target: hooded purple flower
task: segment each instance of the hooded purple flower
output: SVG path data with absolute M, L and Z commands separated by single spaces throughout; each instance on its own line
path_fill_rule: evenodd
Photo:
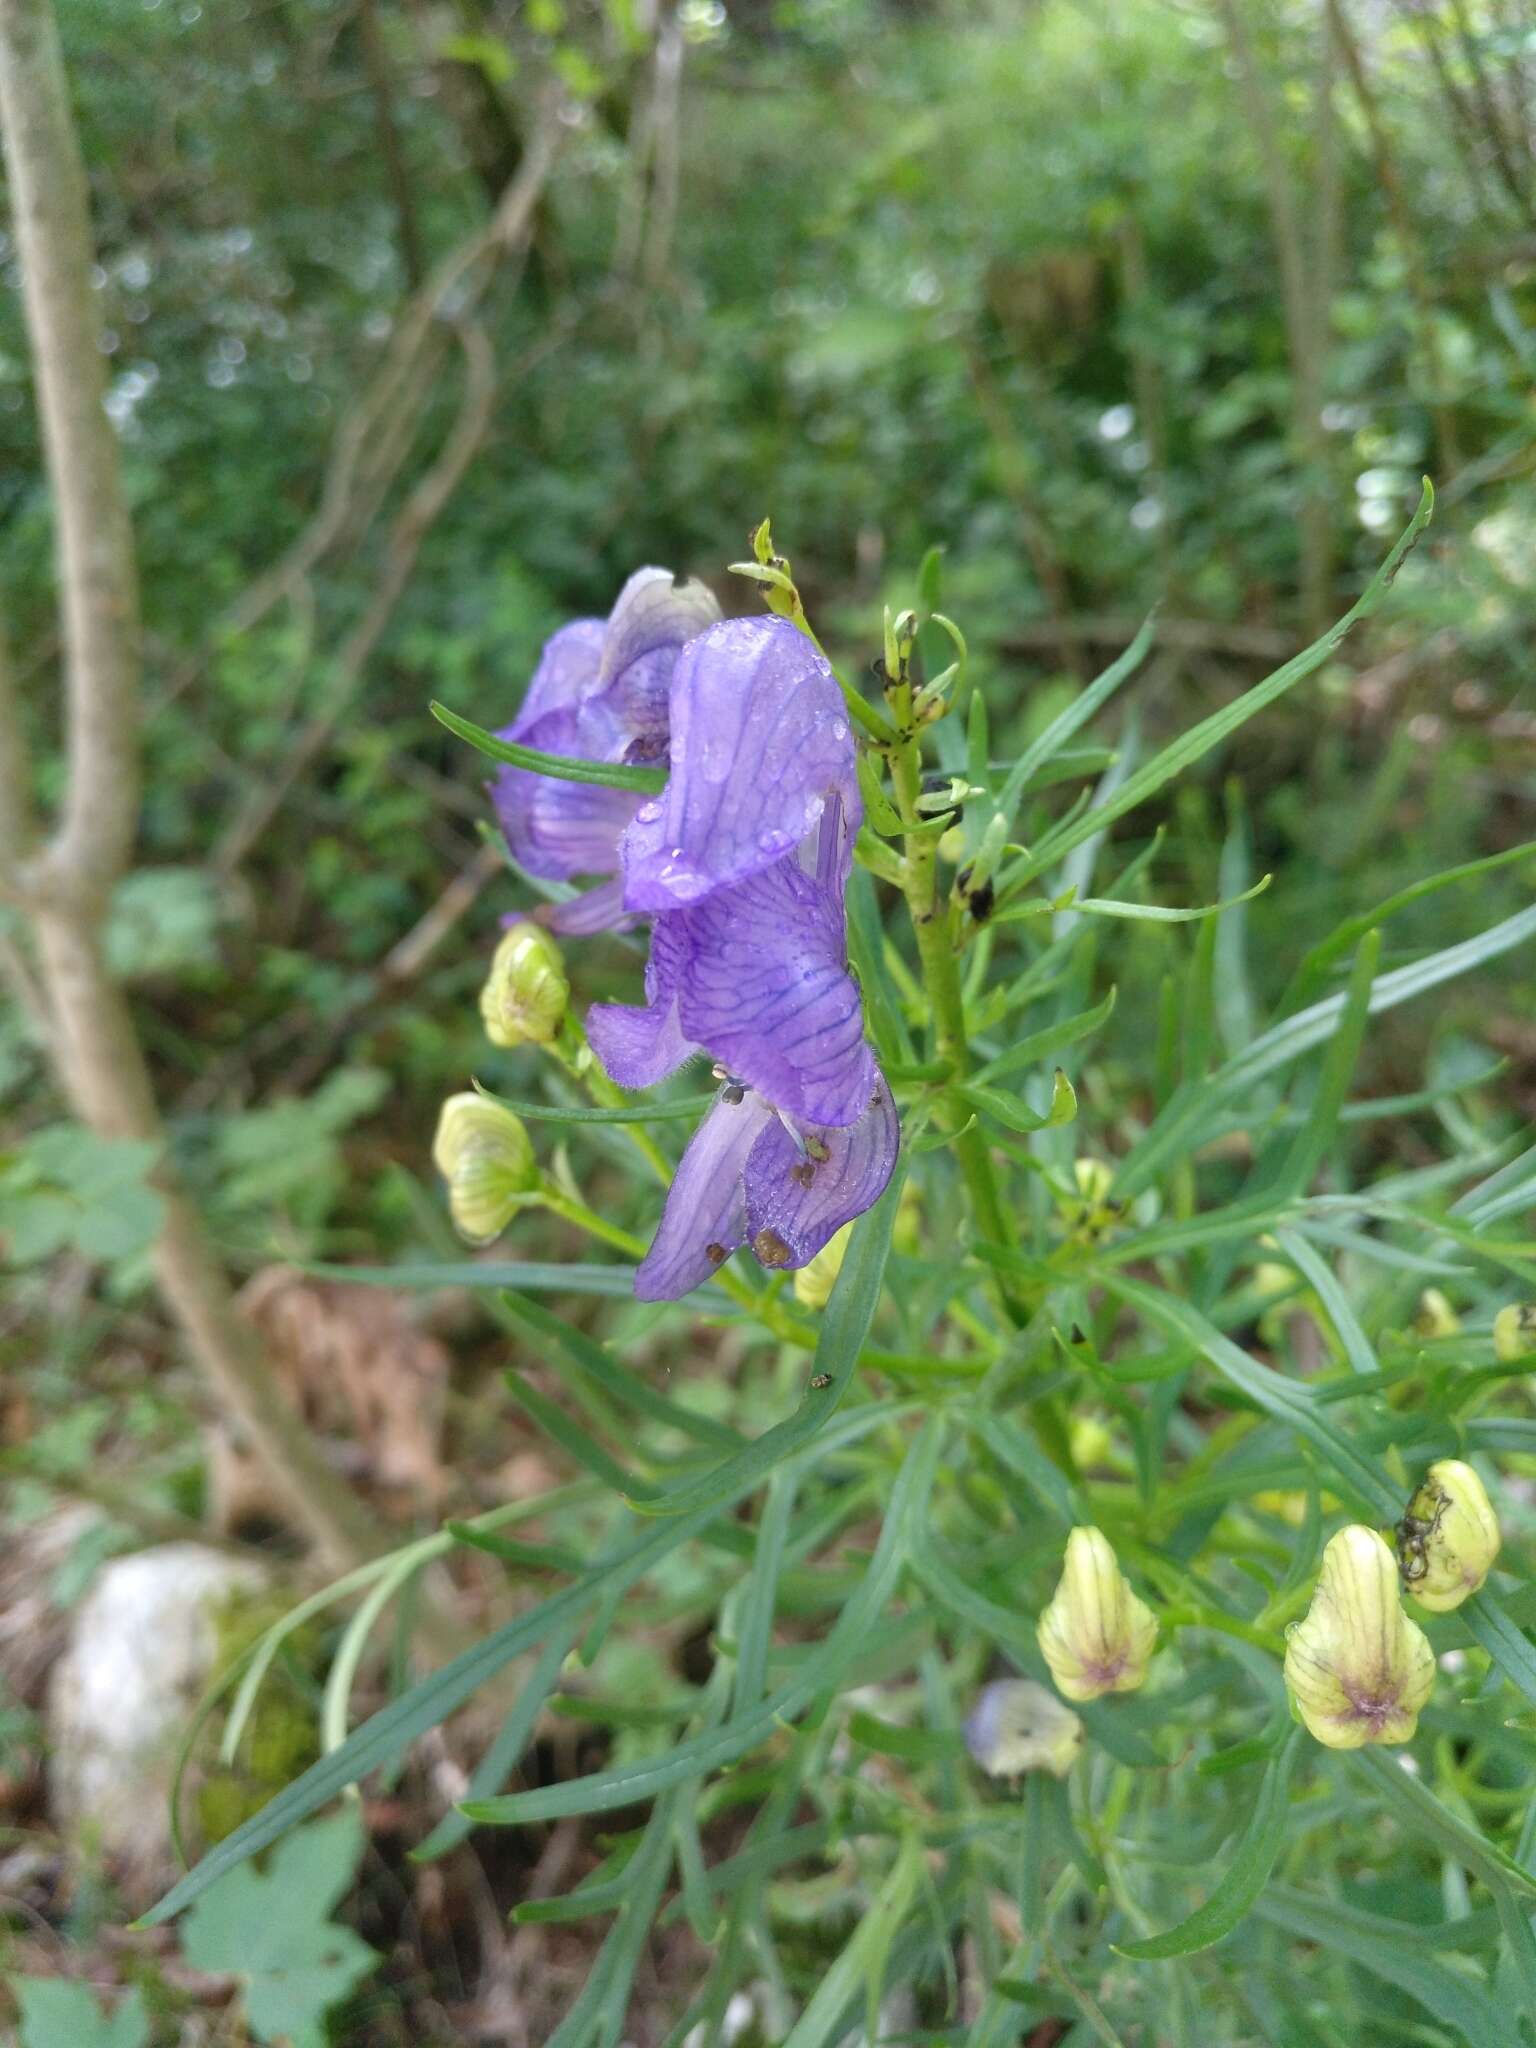
M 629 578 L 606 623 L 589 619 L 570 623 L 547 642 L 516 719 L 499 736 L 547 751 L 594 761 L 633 763 L 666 759 L 670 681 L 682 645 L 720 615 L 712 594 L 696 579 L 679 584 L 666 569 L 643 568 Z M 612 876 L 617 868 L 619 842 L 640 801 L 632 792 L 544 777 L 528 771 L 504 766 L 491 783 L 492 796 L 513 857 L 531 874 L 567 882 L 580 875 Z M 625 915 L 616 880 L 556 908 L 547 921 L 565 932 L 589 932 L 615 924 Z
M 595 1007 L 587 1020 L 591 1041 L 612 1078 L 629 1089 L 649 1086 L 701 1051 L 718 1064 L 726 1083 L 683 1157 L 655 1243 L 636 1276 L 641 1299 L 674 1298 L 697 1285 L 743 1242 L 769 1267 L 799 1267 L 880 1195 L 895 1162 L 899 1133 L 891 1098 L 864 1038 L 861 997 L 847 966 L 844 897 L 860 810 L 853 741 L 835 677 L 815 646 L 785 619 L 723 621 L 692 638 L 676 661 L 670 689 L 671 776 L 662 797 L 639 804 L 620 844 L 623 908 L 654 916 L 645 1007 Z

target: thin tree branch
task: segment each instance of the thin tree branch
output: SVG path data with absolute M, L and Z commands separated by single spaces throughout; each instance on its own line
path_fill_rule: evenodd
M 1294 187 L 1274 109 L 1261 72 L 1246 15 L 1246 0 L 1217 0 L 1236 69 L 1244 109 L 1259 152 L 1281 286 L 1281 298 L 1291 365 L 1293 450 L 1301 475 L 1299 526 L 1303 615 L 1312 634 L 1320 634 L 1332 615 L 1332 520 L 1326 477 L 1327 443 L 1321 420 L 1324 360 L 1319 339 L 1327 331 L 1328 309 L 1315 303 L 1322 295 L 1324 280 L 1310 273 Z M 1327 142 L 1332 109 L 1319 104 L 1320 140 Z M 1331 73 L 1325 64 L 1320 92 L 1331 94 Z
M 391 532 L 382 576 L 365 612 L 338 653 L 326 706 L 309 722 L 280 766 L 254 793 L 213 855 L 214 868 L 226 875 L 238 867 L 268 827 L 294 785 L 331 738 L 355 696 L 366 665 L 386 629 L 414 569 L 422 541 L 466 471 L 489 425 L 495 394 L 494 353 L 482 330 L 473 324 L 459 331 L 466 358 L 466 386 L 459 413 L 436 462 L 414 489 Z
M 8 895 L 19 890 L 21 870 L 36 845 L 39 829 L 34 809 L 29 758 L 21 711 L 20 694 L 7 635 L 0 625 L 0 895 Z
M 413 197 L 401 147 L 395 109 L 392 74 L 374 0 L 361 0 L 359 22 L 362 50 L 373 99 L 380 146 L 395 211 L 402 266 L 411 291 L 419 287 L 424 271 L 422 244 Z
M 127 864 L 136 825 L 139 726 L 138 619 L 133 555 L 115 438 L 102 406 L 101 356 L 89 287 L 93 256 L 85 183 L 50 0 L 0 0 L 0 116 L 54 504 L 67 687 L 67 778 L 62 821 L 41 880 L 29 880 L 24 895 L 53 1026 L 48 1049 L 73 1110 L 99 1136 L 144 1140 L 164 1152 L 166 1140 L 126 997 L 105 963 L 102 932 L 108 895 Z M 383 1548 L 386 1537 L 362 1502 L 340 1485 L 281 1391 L 252 1328 L 240 1319 L 198 1213 L 164 1159 L 157 1172 L 165 1219 L 153 1253 L 156 1280 L 198 1364 L 270 1469 L 298 1524 L 334 1560 L 349 1563 Z M 8 778 L 23 791 L 30 783 L 13 677 L 0 670 L 0 724 Z
M 1422 243 L 1404 187 L 1381 107 L 1350 22 L 1344 0 L 1326 0 L 1330 29 L 1369 135 L 1379 183 L 1402 256 L 1416 312 L 1418 344 L 1422 347 L 1431 383 L 1430 408 L 1435 427 L 1438 456 L 1436 475 L 1448 476 L 1462 467 L 1459 441 L 1435 315 L 1435 302 L 1426 275 Z
M 56 489 L 54 511 L 66 699 L 67 791 L 60 828 L 46 859 L 52 884 L 101 897 L 127 861 L 136 827 L 139 767 L 134 743 L 138 714 L 138 604 L 131 539 L 114 438 L 104 413 L 105 367 L 92 292 L 86 178 L 70 112 L 59 41 L 50 10 L 41 0 L 5 0 L 0 7 L 0 109 L 16 238 L 23 252 L 22 282 L 44 449 L 51 472 L 69 486 Z

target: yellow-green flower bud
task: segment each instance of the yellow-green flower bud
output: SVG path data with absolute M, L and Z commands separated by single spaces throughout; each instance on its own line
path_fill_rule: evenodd
M 1471 1466 L 1455 1459 L 1432 1463 L 1397 1527 L 1397 1552 L 1403 1580 L 1416 1603 L 1432 1612 L 1450 1612 L 1482 1587 L 1500 1549 L 1499 1524 L 1481 1478 Z
M 1510 1304 L 1498 1312 L 1493 1322 L 1493 1339 L 1496 1358 L 1501 1362 L 1508 1363 L 1536 1350 L 1536 1304 Z
M 1073 1162 L 1073 1177 L 1083 1203 L 1093 1207 L 1101 1206 L 1108 1200 L 1113 1182 L 1113 1171 L 1107 1162 L 1084 1156 Z
M 1312 1736 L 1329 1749 L 1351 1749 L 1370 1744 L 1401 1744 L 1411 1739 L 1434 1683 L 1435 1659 L 1427 1638 L 1401 1609 L 1396 1561 L 1381 1535 L 1361 1524 L 1338 1531 L 1325 1548 L 1320 1578 L 1306 1617 L 1289 1630 L 1284 1665 L 1285 1682 L 1296 1711 Z
M 488 1244 L 502 1232 L 513 1215 L 538 1189 L 538 1172 L 531 1142 L 521 1121 L 514 1113 L 471 1091 L 451 1096 L 442 1106 L 433 1145 L 433 1162 L 447 1182 L 450 1214 L 457 1230 L 470 1244 Z
M 1039 1768 L 1064 1778 L 1081 1749 L 1085 1733 L 1080 1718 L 1043 1686 L 1028 1680 L 1003 1680 L 983 1687 L 963 1731 L 970 1753 L 983 1770 L 993 1777 L 1013 1777 Z
M 544 928 L 523 920 L 507 930 L 496 949 L 488 979 L 481 992 L 480 1009 L 488 1038 L 500 1048 L 528 1043 L 547 1044 L 556 1036 L 568 1005 L 570 991 L 559 949 Z
M 825 1307 L 842 1266 L 853 1225 L 849 1223 L 842 1226 L 819 1252 L 804 1266 L 796 1270 L 793 1276 L 793 1290 L 796 1300 L 807 1309 L 820 1309 Z
M 1136 1690 L 1145 1679 L 1159 1625 L 1153 1613 L 1133 1592 L 1106 1537 L 1097 1528 L 1076 1527 L 1068 1535 L 1061 1582 L 1037 1626 L 1038 1642 L 1058 1689 L 1069 1700 L 1089 1700 L 1107 1693 Z
M 1421 1294 L 1413 1325 L 1414 1332 L 1423 1339 L 1434 1339 L 1457 1335 L 1461 1329 L 1460 1319 L 1442 1291 L 1436 1288 L 1427 1288 Z

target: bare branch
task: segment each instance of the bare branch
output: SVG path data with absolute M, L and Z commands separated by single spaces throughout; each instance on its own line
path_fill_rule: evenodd
M 390 621 L 417 561 L 422 541 L 466 471 L 489 426 L 495 391 L 494 355 L 481 328 L 469 325 L 459 332 L 466 359 L 466 387 L 459 414 L 436 462 L 414 489 L 391 531 L 383 572 L 369 605 L 338 654 L 326 706 L 309 722 L 280 766 L 254 793 L 215 852 L 213 865 L 225 875 L 239 865 L 262 835 L 295 784 L 332 736 L 355 696 L 366 665 Z
M 143 1139 L 164 1151 L 166 1139 L 126 996 L 106 965 L 102 932 L 109 892 L 127 863 L 136 824 L 139 725 L 137 608 L 132 550 L 115 440 L 102 406 L 101 364 L 88 284 L 93 261 L 84 181 L 49 0 L 0 0 L 0 111 L 56 520 L 67 691 L 67 780 L 62 819 L 41 883 L 23 890 L 51 1021 L 48 1050 L 74 1113 L 101 1137 Z M 238 1314 L 200 1216 L 164 1159 L 156 1176 L 166 1211 L 153 1256 L 157 1281 L 199 1367 L 269 1468 L 297 1523 L 329 1558 L 346 1564 L 380 1550 L 387 1539 L 362 1501 L 338 1483 L 299 1415 L 286 1401 L 253 1330 Z M 24 796 L 29 777 L 13 675 L 0 664 L 0 769 L 12 797 Z M 7 828 L 17 844 L 26 830 L 24 803 Z
M 70 115 L 56 24 L 46 0 L 0 0 L 0 111 L 45 452 L 52 477 L 67 707 L 68 790 L 59 831 L 47 858 L 50 884 L 101 898 L 121 871 L 131 849 L 137 819 L 138 603 L 130 529 L 114 437 L 103 407 L 105 380 L 100 328 L 90 282 L 93 259 L 84 168 Z
M 33 850 L 38 833 L 33 804 L 30 761 L 21 716 L 20 699 L 7 636 L 0 627 L 0 891 L 9 894 L 18 892 L 22 866 Z

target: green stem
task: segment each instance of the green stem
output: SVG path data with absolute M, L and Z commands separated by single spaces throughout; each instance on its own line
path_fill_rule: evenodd
M 960 978 L 953 905 L 939 896 L 937 843 L 932 835 L 916 829 L 925 823 L 917 807 L 921 788 L 921 756 L 911 709 L 911 683 L 902 681 L 892 692 L 897 737 L 891 749 L 891 771 L 897 809 L 906 830 L 902 885 L 916 937 L 922 980 L 934 1027 L 935 1052 L 955 1080 L 964 1079 L 971 1065 Z M 989 1145 L 974 1121 L 956 1141 L 955 1150 L 980 1228 L 991 1242 L 1010 1246 L 1016 1238 L 1001 1196 Z M 952 1111 L 952 1128 L 966 1124 L 969 1111 Z

